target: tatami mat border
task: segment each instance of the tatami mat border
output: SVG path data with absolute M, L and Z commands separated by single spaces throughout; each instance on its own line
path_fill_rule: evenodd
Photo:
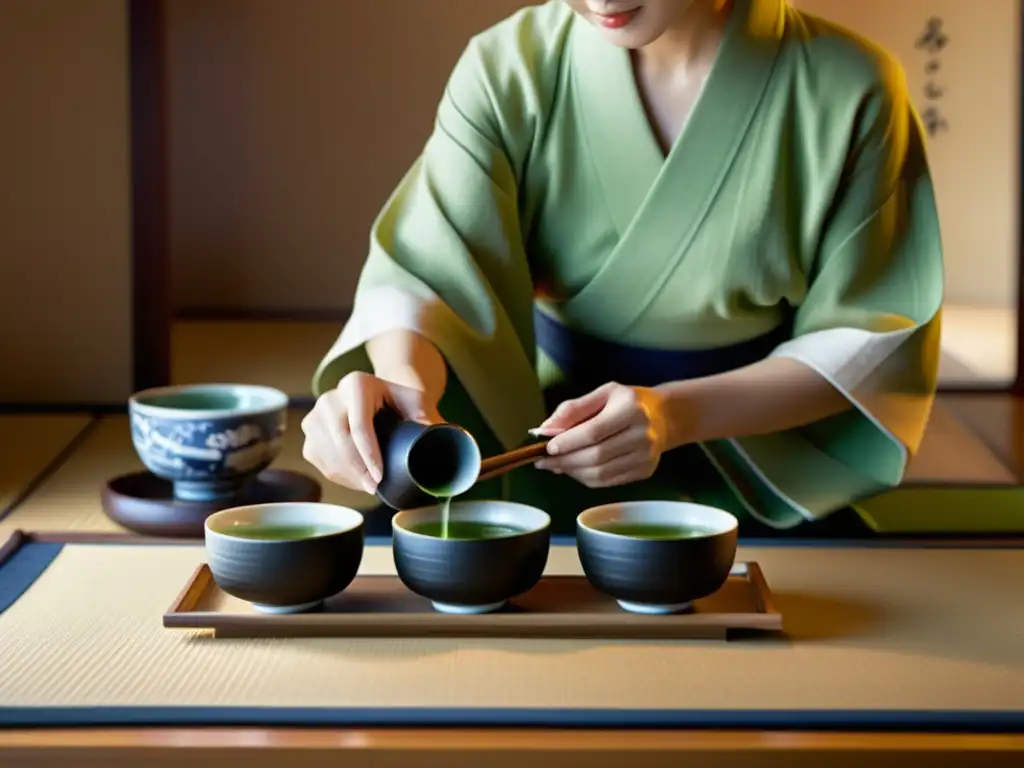
M 661 729 L 766 730 L 793 731 L 866 730 L 877 732 L 999 733 L 1008 734 L 1024 733 L 1024 711 L 798 710 L 704 710 L 516 708 L 400 708 L 148 707 L 50 707 L 0 708 L 0 728 L 127 727 L 180 727 L 203 726 L 242 727 L 290 727 L 404 728 L 417 727 L 470 728 L 534 728 L 646 730 Z
M 57 542 L 48 543 L 36 542 L 17 532 L 0 549 L 0 615 L 10 607 L 34 584 L 61 552 L 65 544 Z
M 71 439 L 14 498 L 0 509 L 0 521 L 16 510 L 19 505 L 40 487 L 62 467 L 86 440 L 100 422 L 100 418 L 92 417 Z

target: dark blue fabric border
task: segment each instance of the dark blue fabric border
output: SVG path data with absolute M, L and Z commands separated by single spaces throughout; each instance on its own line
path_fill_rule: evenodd
M 739 545 L 745 547 L 780 548 L 833 548 L 896 549 L 1024 549 L 1024 536 L 1007 537 L 1002 540 L 994 535 L 987 537 L 975 537 L 983 540 L 972 542 L 970 537 L 965 536 L 960 538 L 954 536 L 928 539 L 921 537 L 909 540 L 889 539 L 853 539 L 779 538 L 740 538 Z M 561 535 L 553 535 L 550 542 L 555 546 L 576 546 L 576 536 Z M 367 536 L 365 540 L 367 546 L 390 546 L 392 542 L 391 536 Z
M 167 726 L 360 727 L 457 727 L 614 729 L 872 730 L 877 731 L 1024 733 L 1024 711 L 965 711 L 721 710 L 548 709 L 430 708 L 129 707 L 50 707 L 0 708 L 0 727 L 41 728 L 122 726 L 143 727 Z
M 854 539 L 776 538 L 739 538 L 739 545 L 745 547 L 780 548 L 808 548 L 893 549 L 1006 549 L 1013 550 L 1024 549 L 1024 537 L 1018 536 L 1001 538 L 997 535 L 985 536 L 965 536 L 961 537 L 953 536 L 928 538 L 924 536 L 905 539 Z
M 0 565 L 0 615 L 9 608 L 30 588 L 61 552 L 65 545 L 60 543 L 43 543 L 29 542 L 23 544 Z

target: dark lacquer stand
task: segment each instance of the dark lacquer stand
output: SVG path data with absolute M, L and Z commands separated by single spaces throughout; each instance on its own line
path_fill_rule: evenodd
M 303 474 L 286 470 L 268 469 L 263 472 L 233 497 L 208 501 L 185 501 L 173 498 L 171 483 L 144 471 L 120 476 L 108 481 L 102 492 L 102 506 L 108 517 L 126 529 L 148 536 L 175 538 L 203 538 L 205 518 L 218 511 L 232 507 L 275 502 L 320 502 L 322 493 L 321 486 L 317 481 Z

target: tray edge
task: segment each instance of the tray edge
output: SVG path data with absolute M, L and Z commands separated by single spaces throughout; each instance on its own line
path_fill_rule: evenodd
M 760 565 L 755 561 L 748 562 L 748 569 L 746 577 L 754 593 L 755 600 L 757 602 L 761 612 L 772 614 L 779 613 L 775 606 L 773 594 L 768 584 Z
M 213 582 L 212 573 L 207 563 L 204 562 L 197 566 L 181 591 L 163 616 L 163 623 L 165 627 L 179 627 L 184 626 L 177 623 L 177 619 L 190 613 L 192 616 L 201 615 L 193 610 L 201 597 Z
M 229 637 L 266 637 L 265 632 L 239 633 L 239 629 L 264 623 L 266 617 L 246 614 L 236 614 L 194 610 L 202 596 L 215 583 L 208 564 L 204 561 L 196 568 L 184 587 L 163 617 L 164 628 L 203 630 L 219 635 L 222 621 L 227 618 Z M 739 630 L 774 632 L 782 630 L 781 614 L 776 610 L 770 589 L 757 561 L 744 561 L 735 565 L 743 567 L 741 572 L 732 573 L 729 577 L 741 579 L 746 583 L 754 604 L 752 613 L 718 613 L 727 626 L 722 627 L 723 633 Z M 341 638 L 378 637 L 382 638 L 415 636 L 403 631 L 400 621 L 392 631 L 369 633 L 358 631 L 347 633 L 310 635 L 302 632 L 270 636 L 289 637 L 331 636 Z M 492 633 L 458 635 L 459 627 L 468 630 L 474 617 L 451 616 L 444 619 L 452 625 L 452 633 L 426 633 L 422 637 L 501 637 Z M 334 622 L 313 621 L 318 617 L 301 614 L 288 617 L 291 621 L 312 626 L 326 627 L 335 626 Z M 641 630 L 638 634 L 620 636 L 622 640 L 673 639 L 657 633 L 645 633 Z M 585 579 L 585 575 L 567 574 L 552 574 L 544 578 L 551 579 L 567 578 Z M 388 574 L 367 574 L 364 578 L 398 578 Z M 357 629 L 362 625 L 349 619 L 340 625 Z M 709 629 L 709 625 L 695 623 L 689 626 L 694 630 Z M 576 635 L 564 634 L 563 639 L 579 639 Z M 651 627 L 661 617 L 651 617 Z M 691 639 L 680 634 L 676 639 L 682 640 Z M 512 634 L 511 638 L 529 636 Z M 549 636 L 539 632 L 538 637 Z

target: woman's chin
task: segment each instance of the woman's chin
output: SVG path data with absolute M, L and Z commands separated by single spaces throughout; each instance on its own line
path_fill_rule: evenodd
M 622 48 L 633 50 L 645 47 L 654 42 L 660 35 L 640 27 L 634 29 L 631 25 L 617 29 L 605 27 L 598 23 L 594 22 L 594 26 L 600 31 L 607 42 Z

